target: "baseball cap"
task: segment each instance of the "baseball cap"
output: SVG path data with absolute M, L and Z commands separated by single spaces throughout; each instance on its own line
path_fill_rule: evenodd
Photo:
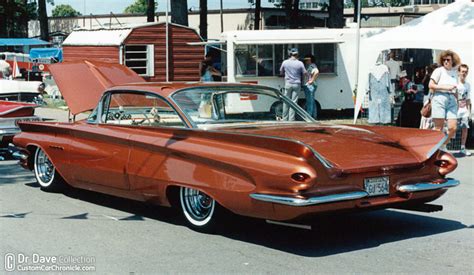
M 297 55 L 298 53 L 298 49 L 296 48 L 291 48 L 289 52 L 291 56 L 292 55 Z

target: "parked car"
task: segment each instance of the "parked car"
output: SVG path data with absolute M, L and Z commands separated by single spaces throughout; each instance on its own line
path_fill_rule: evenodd
M 10 157 L 13 152 L 9 145 L 13 140 L 13 136 L 21 130 L 18 126 L 18 121 L 38 121 L 41 119 L 33 114 L 36 107 L 35 104 L 24 103 L 4 101 L 0 100 L 0 160 L 5 158 Z
M 41 119 L 33 114 L 37 105 L 28 103 L 15 102 L 5 101 L 0 100 L 0 148 L 5 147 L 13 140 L 13 136 L 18 133 L 21 129 L 17 126 L 19 121 L 38 121 Z
M 41 122 L 20 123 L 21 133 L 15 136 L 13 143 L 22 149 L 22 166 L 34 171 L 38 184 L 45 190 L 56 190 L 66 183 L 71 186 L 165 206 L 178 206 L 189 226 L 199 230 L 209 230 L 218 223 L 223 208 L 240 215 L 280 221 L 296 219 L 310 215 L 342 211 L 351 211 L 398 207 L 419 206 L 436 199 L 446 192 L 446 188 L 458 185 L 458 181 L 446 176 L 457 167 L 457 161 L 451 154 L 438 150 L 445 140 L 442 132 L 402 128 L 341 125 L 327 125 L 316 122 L 301 108 L 272 88 L 250 84 L 158 83 L 143 83 L 112 85 L 113 79 L 119 80 L 130 74 L 129 69 L 113 70 L 109 66 L 103 70 L 96 63 L 90 76 L 86 74 L 84 66 L 78 68 L 86 79 L 93 75 L 101 76 L 101 81 L 83 83 L 81 90 L 96 95 L 96 91 L 106 83 L 111 86 L 103 92 L 95 106 L 68 81 L 63 82 L 60 74 L 55 76 L 65 100 L 76 103 L 71 110 L 72 114 L 93 109 L 88 119 L 69 123 Z M 283 121 L 281 110 L 295 112 L 297 121 Z M 112 75 L 105 79 L 101 72 L 108 72 Z M 254 112 L 251 106 L 259 106 Z
M 25 102 L 38 104 L 42 104 L 43 100 L 42 96 L 39 91 L 39 85 L 45 85 L 38 81 L 32 81 L 10 80 L 0 79 L 0 100 L 10 101 Z

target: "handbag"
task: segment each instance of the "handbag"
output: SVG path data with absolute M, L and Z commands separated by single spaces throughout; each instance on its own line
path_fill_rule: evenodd
M 427 118 L 431 117 L 432 108 L 431 103 L 431 99 L 429 99 L 427 103 L 423 106 L 420 112 L 423 117 Z

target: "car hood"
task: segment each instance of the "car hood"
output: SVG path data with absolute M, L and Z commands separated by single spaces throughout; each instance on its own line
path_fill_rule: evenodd
M 388 169 L 419 164 L 432 156 L 444 140 L 444 136 L 441 132 L 425 130 L 403 128 L 370 126 L 332 125 L 313 124 L 293 125 L 226 128 L 222 128 L 219 130 L 287 139 L 301 142 L 309 146 L 318 154 L 335 167 L 347 171 L 365 170 L 372 167 L 382 167 Z
M 105 90 L 114 86 L 129 83 L 145 82 L 145 80 L 128 67 L 118 64 L 113 64 L 83 60 L 84 61 L 67 62 L 54 64 L 49 66 L 50 71 L 54 78 L 62 95 L 67 103 L 71 113 L 75 114 L 94 109 Z
M 0 118 L 20 117 L 31 116 L 34 114 L 34 110 L 37 106 L 38 105 L 25 103 L 6 101 L 0 101 Z

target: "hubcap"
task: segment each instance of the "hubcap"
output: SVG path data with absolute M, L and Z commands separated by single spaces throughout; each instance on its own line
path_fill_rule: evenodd
M 36 167 L 36 173 L 38 178 L 40 179 L 41 183 L 49 185 L 52 181 L 54 176 L 54 167 L 53 165 L 43 150 L 39 149 L 38 150 L 35 162 Z
M 199 223 L 194 225 L 203 225 L 202 222 L 207 223 L 212 214 L 214 210 L 215 205 L 215 201 L 211 197 L 204 193 L 194 189 L 186 188 L 181 188 L 181 196 L 182 206 L 184 211 L 190 218 Z

